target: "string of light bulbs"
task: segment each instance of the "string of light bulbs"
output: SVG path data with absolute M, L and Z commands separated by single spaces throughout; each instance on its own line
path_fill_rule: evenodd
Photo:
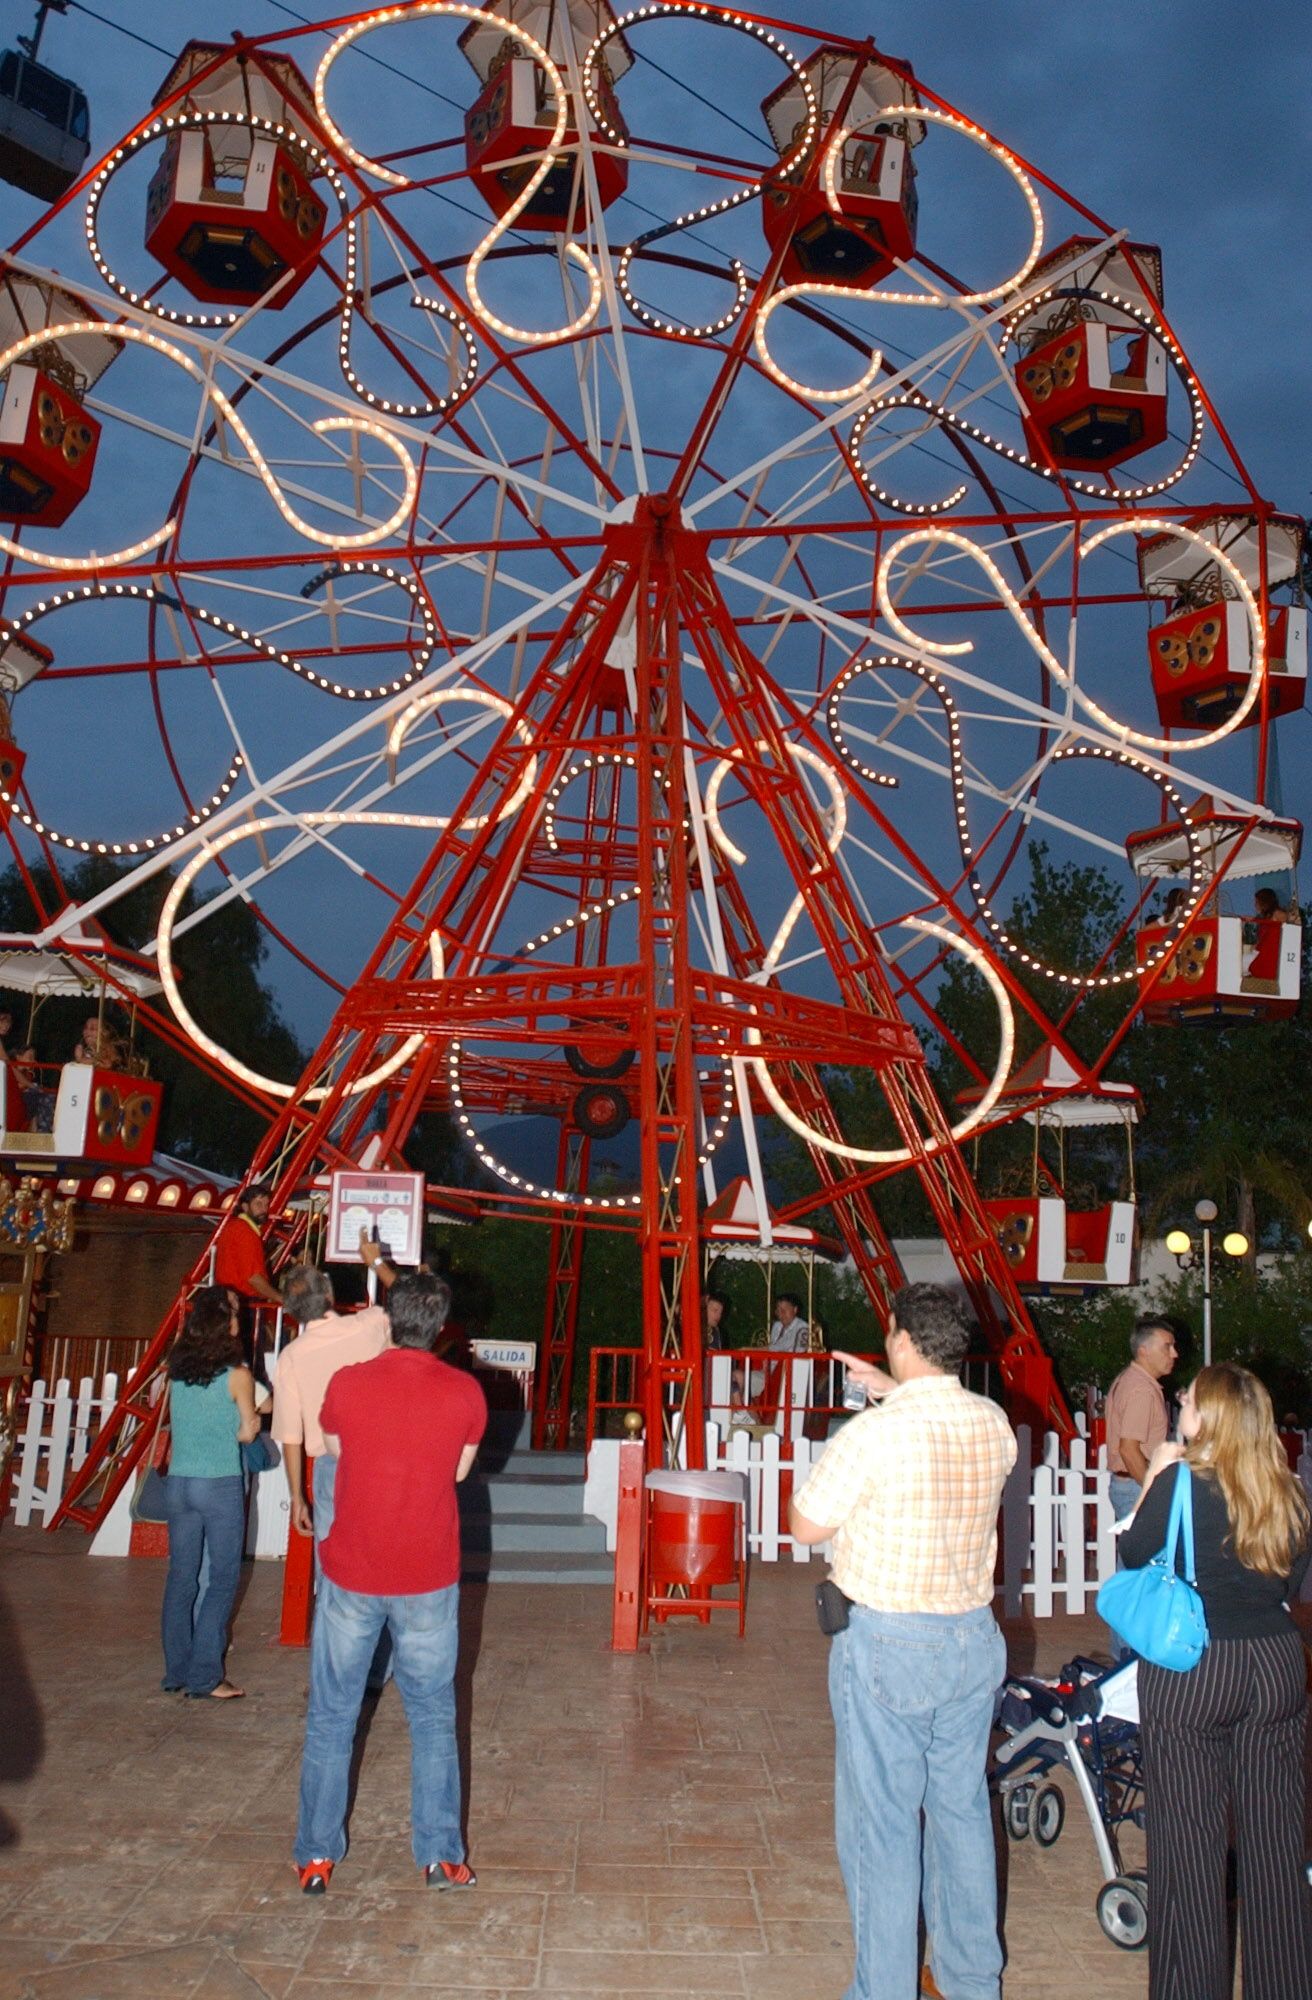
M 1171 953 L 1203 896 L 1207 885 L 1201 844 L 1189 818 L 1183 796 L 1165 775 L 1126 751 L 1090 744 L 1062 744 L 1052 755 L 1049 765 L 1086 759 L 1107 762 L 1146 778 L 1156 786 L 1182 828 L 1189 856 L 1188 889 L 1184 906 L 1138 966 L 1118 973 L 1085 975 L 1055 968 L 1014 939 L 996 915 L 976 864 L 976 852 L 969 824 L 960 715 L 943 675 L 924 663 L 897 654 L 884 653 L 852 662 L 837 679 L 827 702 L 827 724 L 837 755 L 864 779 L 879 779 L 849 745 L 839 713 L 842 700 L 857 681 L 869 673 L 896 670 L 915 676 L 937 696 L 946 717 L 949 773 L 957 840 L 973 898 L 996 946 L 1026 968 L 1061 986 L 1078 991 L 1102 990 L 1137 983 Z M 1011 807 L 1020 810 L 1019 799 Z
M 409 6 L 382 8 L 349 24 L 332 42 L 322 58 L 314 80 L 315 105 L 322 124 L 332 143 L 362 172 L 399 191 L 413 187 L 416 183 L 356 148 L 327 110 L 326 87 L 332 68 L 343 53 L 362 36 L 402 19 L 445 18 L 486 25 L 518 41 L 546 78 L 555 98 L 555 123 L 539 161 L 519 193 L 483 237 L 465 265 L 464 282 L 472 308 L 482 322 L 498 334 L 522 345 L 554 344 L 577 335 L 590 325 L 602 304 L 603 286 L 600 272 L 584 246 L 572 238 L 562 253 L 584 276 L 588 290 L 582 309 L 567 325 L 550 330 L 528 329 L 502 318 L 489 307 L 481 294 L 479 275 L 484 261 L 501 238 L 510 232 L 560 158 L 569 121 L 569 96 L 563 77 L 544 45 L 511 18 L 452 0 L 412 0 Z
M 917 389 L 899 390 L 877 398 L 858 416 L 848 439 L 856 476 L 873 498 L 895 511 L 923 518 L 946 514 L 964 498 L 969 488 L 963 483 L 944 499 L 923 504 L 903 500 L 878 483 L 862 461 L 860 446 L 871 424 L 890 409 L 911 408 L 933 417 L 937 423 L 1037 476 L 1063 484 L 1089 498 L 1117 505 L 1136 505 L 1177 485 L 1188 474 L 1201 450 L 1206 418 L 1198 386 L 1185 356 L 1164 325 L 1115 293 L 1092 290 L 1078 292 L 1062 290 L 1041 293 L 1043 301 L 1056 295 L 1090 298 L 1135 318 L 1162 347 L 1186 394 L 1190 410 L 1190 435 L 1179 463 L 1160 478 L 1132 487 L 1112 487 L 1079 477 L 1072 471 L 1037 461 L 1022 449 L 1013 447 Z
M 770 353 L 766 330 L 776 310 L 796 299 L 840 297 L 849 301 L 864 296 L 879 306 L 939 307 L 957 310 L 1001 301 L 1022 286 L 1042 254 L 1043 215 L 1032 183 L 1010 150 L 961 115 L 917 104 L 915 119 L 937 124 L 965 136 L 1004 166 L 1024 196 L 1031 219 L 1030 248 L 1015 272 L 1000 284 L 974 292 L 948 293 L 925 281 L 919 291 L 877 290 L 829 282 L 808 281 L 782 286 L 763 303 L 754 322 L 753 339 L 762 368 L 779 384 L 808 402 L 844 403 L 864 393 L 876 379 L 882 363 L 882 352 L 875 351 L 861 377 L 840 388 L 823 388 L 802 382 L 782 368 Z M 852 136 L 890 122 L 890 113 L 886 110 L 841 130 L 826 148 L 821 167 L 821 181 L 829 208 L 837 216 L 843 213 L 835 176 L 843 148 Z
M 438 416 L 455 407 L 469 392 L 478 371 L 478 353 L 471 328 L 458 312 L 441 300 L 416 296 L 413 304 L 446 320 L 464 347 L 464 361 L 456 383 L 441 397 L 412 402 L 378 395 L 367 387 L 353 367 L 351 349 L 360 273 L 356 220 L 345 183 L 328 156 L 293 126 L 257 116 L 226 111 L 195 112 L 175 111 L 162 117 L 115 149 L 94 179 L 88 194 L 84 220 L 88 251 L 104 282 L 130 307 L 175 326 L 226 331 L 239 323 L 250 308 L 210 313 L 174 309 L 134 290 L 119 278 L 102 251 L 99 239 L 99 209 L 113 177 L 143 146 L 190 131 L 205 132 L 215 127 L 245 129 L 294 150 L 307 176 L 323 175 L 338 202 L 343 224 L 344 266 L 338 328 L 338 365 L 349 388 L 360 399 L 385 414 L 413 419 Z
M 770 172 L 785 172 L 806 157 L 817 133 L 819 110 L 811 78 L 788 46 L 767 27 L 722 7 L 677 4 L 677 0 L 658 0 L 658 4 L 641 6 L 619 17 L 599 33 L 585 54 L 581 68 L 582 89 L 592 118 L 614 147 L 627 147 L 627 135 L 609 120 L 597 85 L 599 66 L 607 44 L 638 22 L 661 18 L 687 18 L 731 29 L 760 41 L 789 68 L 803 93 L 806 109 L 793 147 Z M 730 307 L 716 318 L 696 326 L 654 314 L 638 300 L 631 287 L 629 271 L 635 258 L 652 244 L 739 207 L 762 194 L 765 172 L 719 200 L 691 210 L 638 236 L 622 250 L 616 272 L 616 286 L 633 316 L 654 332 L 689 339 L 710 339 L 730 329 L 742 314 L 751 290 L 746 268 L 737 257 L 728 259 L 736 294 Z
M 305 521 L 285 498 L 281 486 L 235 406 L 201 366 L 180 347 L 145 328 L 124 322 L 114 327 L 114 338 L 144 347 L 163 356 L 190 374 L 245 448 L 254 471 L 288 525 L 305 540 L 336 551 L 366 547 L 389 538 L 411 516 L 418 491 L 418 471 L 403 443 L 382 425 L 352 415 L 317 419 L 309 428 L 317 435 L 345 432 L 373 438 L 392 455 L 403 473 L 404 495 L 384 521 L 355 534 L 327 534 Z M 70 556 L 35 550 L 0 533 L 0 550 L 33 567 L 69 572 L 126 567 L 171 539 L 178 523 L 173 515 L 158 530 L 121 549 Z M 98 319 L 62 323 L 22 335 L 0 354 L 0 376 L 35 348 L 89 333 L 104 334 L 104 322 Z
M 1234 585 L 1236 597 L 1244 604 L 1249 619 L 1251 654 L 1248 682 L 1239 704 L 1219 727 L 1192 737 L 1166 737 L 1140 730 L 1114 716 L 1080 686 L 1075 671 L 1052 651 L 1028 617 L 1006 578 L 986 549 L 962 532 L 934 524 L 914 529 L 894 542 L 880 561 L 875 582 L 880 612 L 901 640 L 915 652 L 958 658 L 974 651 L 974 640 L 942 641 L 927 637 L 909 625 L 892 600 L 890 581 L 893 566 L 917 545 L 957 549 L 983 570 L 1030 648 L 1085 712 L 1123 744 L 1170 753 L 1201 751 L 1223 740 L 1241 726 L 1259 698 L 1266 665 L 1266 636 L 1254 594 L 1233 560 L 1205 536 L 1179 522 L 1151 516 L 1132 516 L 1109 523 L 1081 540 L 1076 551 L 1081 563 L 1116 536 L 1157 532 L 1175 536 L 1205 550 Z

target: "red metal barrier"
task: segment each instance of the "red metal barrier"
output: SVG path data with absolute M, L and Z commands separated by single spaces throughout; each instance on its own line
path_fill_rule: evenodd
M 622 1442 L 619 1452 L 619 1480 L 611 1648 L 618 1652 L 637 1652 L 639 1640 L 643 1590 L 643 1540 L 645 1521 L 645 1447 L 640 1439 Z
M 586 1443 L 589 1447 L 598 1434 L 598 1415 L 609 1412 L 637 1410 L 642 1408 L 644 1354 L 642 1349 L 633 1347 L 594 1347 L 589 1353 L 589 1374 Z
M 301 1534 L 289 1520 L 279 1638 L 280 1645 L 305 1647 L 309 1643 L 314 1597 L 314 1537 Z M 307 1455 L 304 1462 L 307 1499 L 313 1502 L 313 1458 Z

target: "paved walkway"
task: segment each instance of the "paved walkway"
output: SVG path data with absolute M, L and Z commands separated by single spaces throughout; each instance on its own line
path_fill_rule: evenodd
M 440 1896 L 421 1888 L 408 1853 L 407 1741 L 399 1697 L 388 1688 L 367 1731 L 349 1854 L 324 1901 L 301 1898 L 289 1866 L 307 1658 L 275 1645 L 280 1566 L 262 1563 L 249 1575 L 230 1666 L 249 1696 L 240 1704 L 195 1704 L 156 1693 L 159 1563 L 92 1560 L 74 1531 L 51 1537 L 6 1526 L 0 1534 L 0 1671 L 0 1997 L 26 2000 L 400 2000 L 400 1996 L 702 1995 L 751 2000 L 839 2000 L 850 1972 L 850 1937 L 830 1828 L 832 1737 L 810 1591 L 819 1568 L 757 1567 L 745 1642 L 728 1618 L 708 1630 L 679 1620 L 634 1659 L 605 1651 L 609 1596 L 599 1589 L 506 1586 L 466 1590 L 462 1618 L 474 1893 Z M 1029 1843 L 1004 1850 L 1009 2000 L 1143 2000 L 1147 1962 L 1104 1941 L 1092 1911 L 1098 1876 L 1088 1829 L 1074 1800 L 1064 1836 L 1046 1855 Z M 1010 1630 L 1013 1664 L 1045 1669 L 1092 1642 L 1093 1621 L 1058 1621 Z

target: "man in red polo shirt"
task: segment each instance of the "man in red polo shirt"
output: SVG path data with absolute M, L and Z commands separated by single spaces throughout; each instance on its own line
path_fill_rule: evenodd
M 392 1636 L 394 1675 L 404 1703 L 412 1742 L 412 1850 L 428 1884 L 439 1889 L 473 1887 L 475 1878 L 464 1857 L 454 1695 L 461 1558 L 456 1488 L 472 1467 L 488 1415 L 482 1391 L 472 1377 L 438 1360 L 433 1351 L 449 1313 L 452 1293 L 444 1280 L 422 1271 L 397 1278 L 388 1295 L 390 1345 L 376 1358 L 341 1369 L 331 1379 L 319 1414 L 325 1449 L 337 1458 L 334 1523 L 320 1549 L 322 1572 L 314 1618 L 309 1697 L 294 1859 L 303 1892 L 322 1895 L 346 1847 L 345 1823 L 352 1749 L 369 1667 L 384 1627 Z

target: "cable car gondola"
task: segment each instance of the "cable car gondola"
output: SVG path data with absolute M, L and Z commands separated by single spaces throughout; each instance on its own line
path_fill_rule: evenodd
M 37 61 L 39 46 L 48 11 L 66 12 L 68 0 L 39 0 L 35 30 L 30 37 L 17 37 L 18 47 L 0 53 L 0 177 L 46 202 L 54 201 L 71 187 L 84 172 L 90 149 L 88 100 L 79 86 Z

